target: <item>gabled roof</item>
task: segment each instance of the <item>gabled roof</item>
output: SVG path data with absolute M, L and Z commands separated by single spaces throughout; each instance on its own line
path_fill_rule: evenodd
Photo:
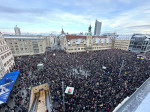
M 107 38 L 107 36 L 92 36 L 92 38 Z
M 35 35 L 4 35 L 4 38 L 7 39 L 43 39 L 44 37 L 45 36 Z
M 77 39 L 86 39 L 86 36 L 80 35 L 66 35 L 66 39 L 68 40 Z

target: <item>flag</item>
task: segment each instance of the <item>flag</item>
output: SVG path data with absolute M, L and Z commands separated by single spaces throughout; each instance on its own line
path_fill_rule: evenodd
M 68 90 L 68 93 L 72 93 L 70 92 L 72 91 L 70 87 Z
M 65 91 L 65 93 L 69 94 L 73 94 L 74 90 L 74 87 L 70 87 L 68 85 Z

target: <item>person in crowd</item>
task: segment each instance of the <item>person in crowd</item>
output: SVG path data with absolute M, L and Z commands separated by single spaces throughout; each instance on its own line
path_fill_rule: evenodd
M 53 106 L 52 111 L 55 112 L 63 112 L 62 87 L 62 81 L 64 82 L 65 88 L 68 86 L 75 87 L 73 95 L 65 94 L 65 106 L 66 112 L 109 112 L 113 111 L 115 107 L 127 97 L 131 95 L 145 80 L 149 78 L 150 74 L 150 60 L 145 60 L 137 59 L 136 54 L 128 51 L 119 50 L 115 49 L 111 49 L 109 50 L 96 51 L 90 52 L 72 53 L 70 54 L 63 51 L 47 51 L 47 53 L 41 55 L 27 56 L 23 56 L 19 58 L 15 58 L 15 62 L 16 64 L 12 71 L 20 70 L 20 74 L 17 81 L 18 81 L 11 93 L 11 99 L 13 99 L 14 105 L 13 107 L 6 106 L 6 112 L 10 110 L 15 112 L 18 111 L 27 112 L 29 106 L 31 90 L 31 87 L 39 85 L 44 83 L 48 83 L 49 85 L 50 92 Z M 37 64 L 42 63 L 44 64 L 44 69 L 40 71 L 37 70 Z M 124 61 L 121 73 L 120 74 L 120 70 L 123 60 Z M 44 57 L 47 57 L 45 62 Z

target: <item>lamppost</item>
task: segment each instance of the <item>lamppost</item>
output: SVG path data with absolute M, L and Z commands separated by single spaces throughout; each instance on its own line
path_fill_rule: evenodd
M 150 43 L 150 39 L 147 45 L 146 49 L 144 53 L 144 57 L 146 54 L 146 53 L 150 51 L 150 49 L 148 50 L 147 50 Z
M 63 112 L 65 112 L 65 99 L 64 86 L 64 82 L 62 80 L 62 90 L 63 102 Z
M 47 57 L 47 51 L 46 49 L 45 54 L 44 60 L 46 63 Z
M 144 57 L 142 58 L 146 58 L 146 56 L 145 56 L 148 51 L 149 53 L 150 50 L 150 49 L 144 52 Z
M 119 76 L 120 76 L 122 69 L 124 65 L 124 61 L 123 59 L 122 64 L 120 69 Z

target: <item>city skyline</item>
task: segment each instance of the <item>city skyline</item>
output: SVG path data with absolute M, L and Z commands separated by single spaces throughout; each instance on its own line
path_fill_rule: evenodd
M 17 24 L 21 31 L 21 32 L 25 33 L 29 32 L 30 33 L 60 33 L 63 26 L 64 31 L 66 32 L 73 33 L 88 32 L 88 27 L 91 23 L 92 28 L 92 32 L 94 32 L 95 21 L 96 19 L 102 22 L 103 23 L 101 31 L 101 33 L 117 32 L 118 33 L 149 33 L 150 31 L 150 11 L 149 4 L 150 6 L 150 1 L 146 0 L 116 0 L 115 2 L 112 0 L 92 0 L 94 1 L 86 0 L 71 0 L 73 1 L 67 0 L 57 0 L 53 1 L 49 0 L 20 0 L 22 1 L 16 0 L 9 0 L 5 1 L 1 1 L 0 8 L 0 16 L 1 14 L 0 23 L 0 32 L 5 33 L 14 33 L 14 28 Z

